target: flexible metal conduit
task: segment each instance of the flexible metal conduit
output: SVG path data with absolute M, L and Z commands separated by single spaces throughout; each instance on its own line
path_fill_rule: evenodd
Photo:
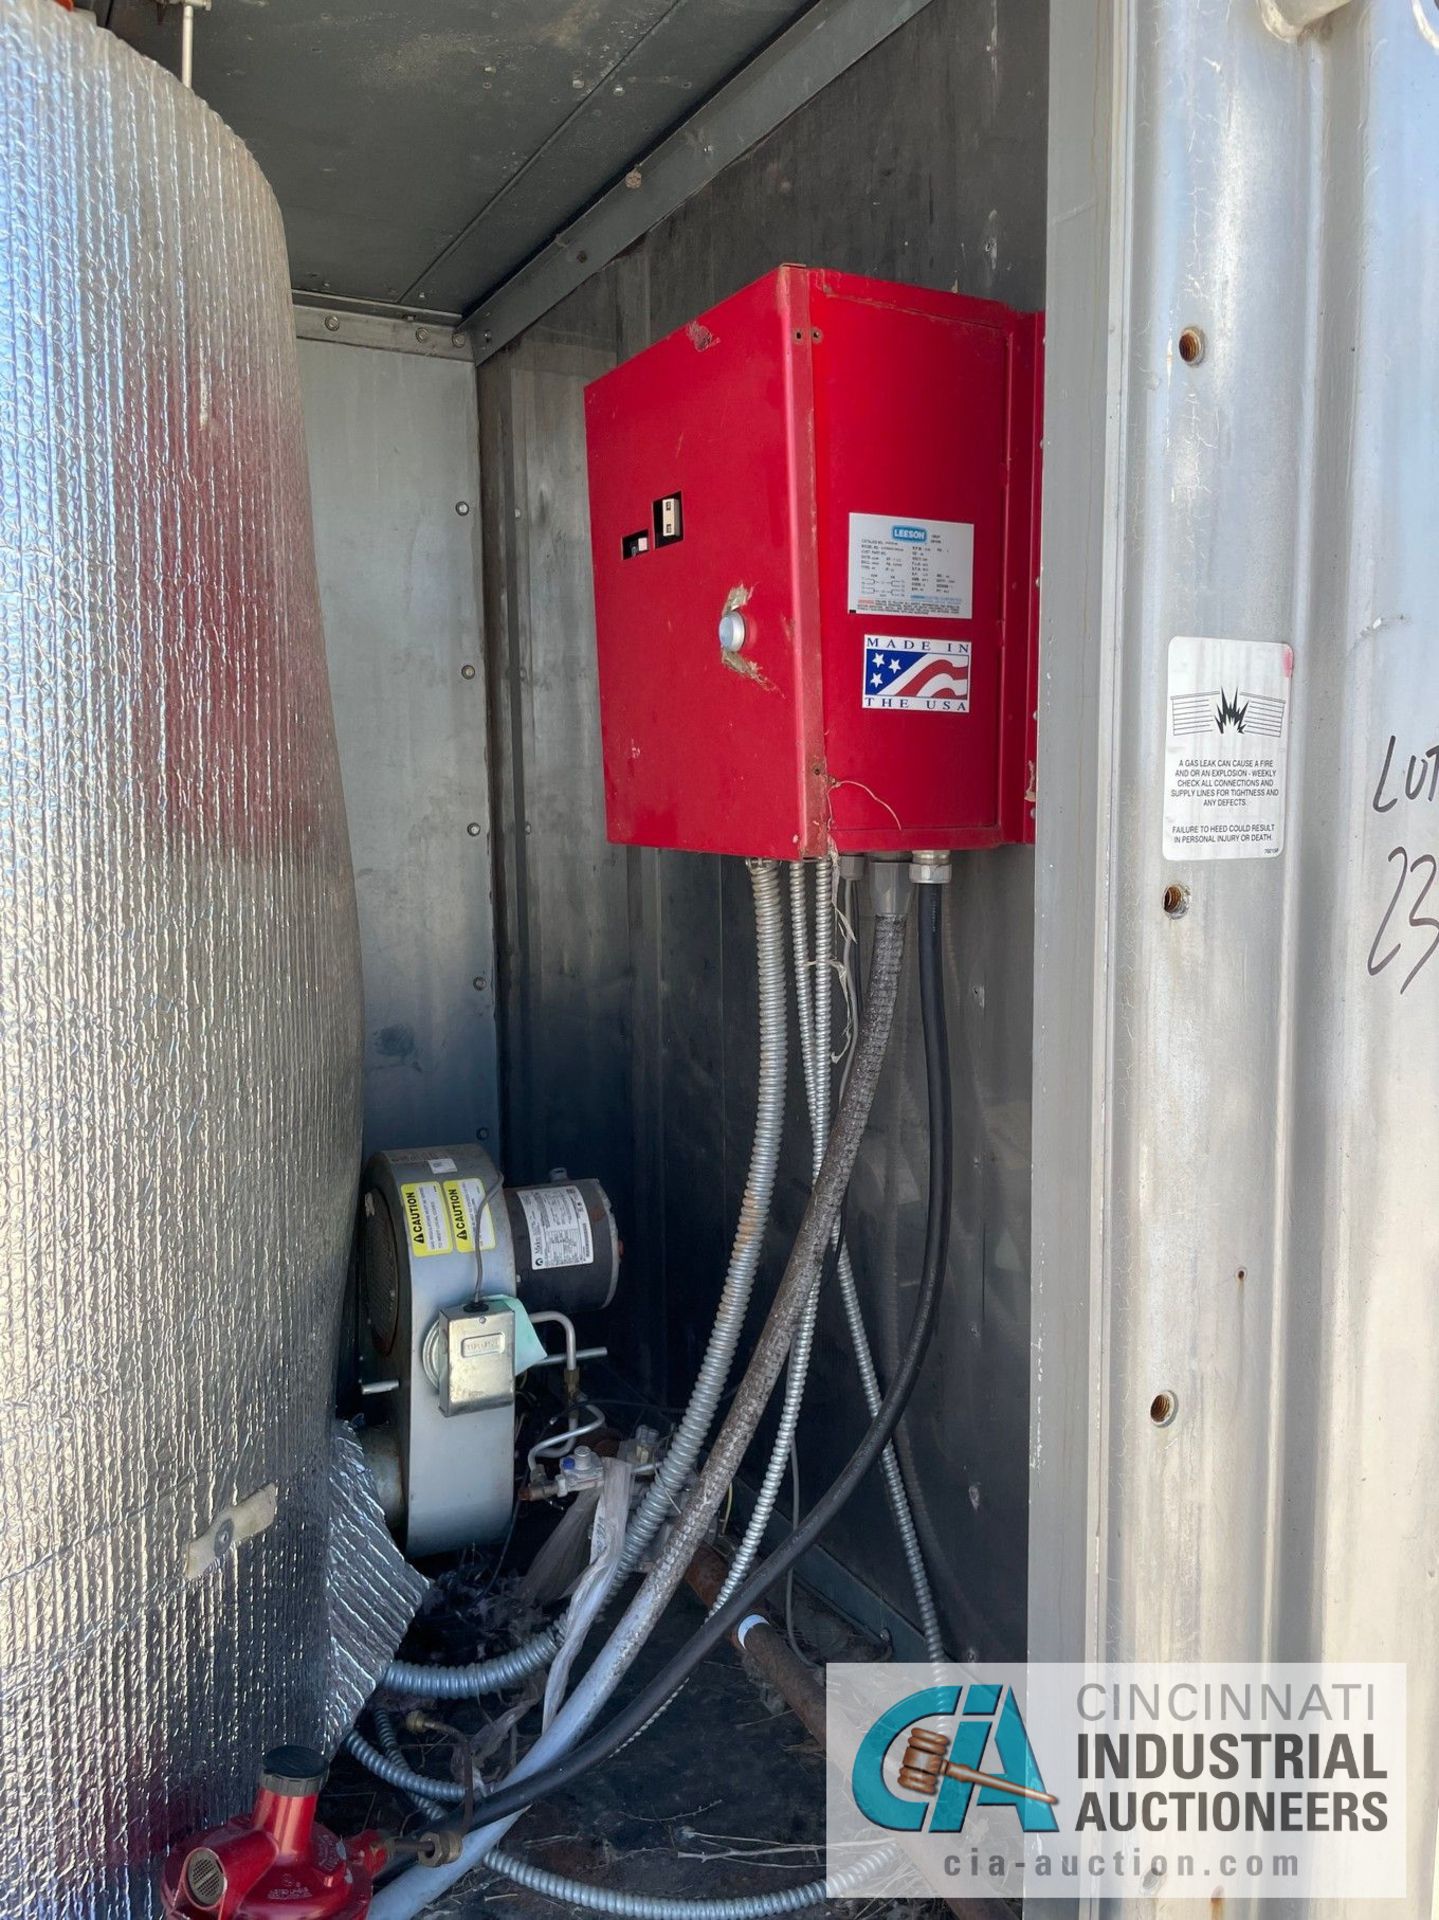
M 823 1159 L 828 1129 L 833 917 L 827 888 L 828 862 L 794 861 L 789 868 L 792 939 L 802 1069 L 812 1130 L 812 1180 L 817 1179 Z M 794 1337 L 787 1368 L 785 1392 L 771 1453 L 752 1513 L 715 1605 L 723 1604 L 740 1585 L 757 1556 L 776 1505 L 796 1435 L 812 1352 L 819 1305 L 819 1270 Z M 813 955 L 807 930 L 807 879 L 811 865 L 816 867 Z
M 622 1678 L 658 1622 L 736 1472 L 778 1378 L 833 1230 L 869 1115 L 890 1034 L 905 943 L 903 920 L 884 915 L 876 918 L 871 988 L 851 1075 L 820 1174 L 801 1221 L 783 1277 L 734 1400 L 696 1484 L 688 1496 L 653 1567 L 574 1693 L 509 1777 L 510 1790 L 569 1750 Z M 376 1895 L 370 1920 L 409 1920 L 492 1852 L 518 1814 L 488 1820 L 468 1835 L 457 1861 L 440 1869 L 410 1869 Z
M 377 1748 L 355 1728 L 345 1736 L 344 1748 L 377 1778 L 412 1797 L 428 1811 L 426 1803 L 463 1804 L 466 1789 L 458 1783 L 435 1778 L 412 1769 L 397 1755 L 393 1757 Z
M 816 863 L 815 934 L 811 967 L 806 932 L 804 862 L 790 867 L 792 933 L 803 1074 L 811 1125 L 814 1175 L 822 1159 L 829 1121 L 829 1083 L 832 1019 L 833 907 L 828 888 L 828 863 Z M 796 1338 L 789 1366 L 786 1403 L 767 1472 L 748 1527 L 714 1605 L 722 1605 L 737 1590 L 761 1546 L 777 1499 L 789 1450 L 796 1429 L 818 1309 L 817 1289 Z M 898 1458 L 891 1442 L 881 1457 L 882 1478 L 914 1594 L 927 1657 L 938 1662 L 945 1657 L 939 1617 Z M 882 1396 L 865 1324 L 852 1259 L 837 1226 L 837 1272 L 841 1301 L 869 1418 L 878 1414 Z M 853 882 L 846 882 L 846 911 L 851 927 L 856 909 Z
M 525 1888 L 573 1909 L 622 1916 L 629 1920 L 766 1920 L 767 1916 L 798 1912 L 845 1896 L 850 1890 L 861 1888 L 868 1877 L 887 1863 L 887 1855 L 877 1850 L 835 1873 L 831 1878 L 783 1890 L 774 1890 L 754 1895 L 709 1899 L 644 1895 L 621 1889 L 611 1889 L 565 1878 L 496 1848 L 486 1854 L 484 1864 Z
M 395 1661 L 384 1672 L 382 1684 L 387 1690 L 403 1694 L 440 1699 L 473 1698 L 497 1692 L 516 1685 L 552 1661 L 561 1645 L 562 1636 L 555 1627 L 546 1628 L 512 1651 L 467 1666 L 447 1667 Z
M 686 1411 L 628 1534 L 619 1569 L 622 1575 L 633 1571 L 662 1521 L 673 1516 L 719 1405 L 740 1335 L 761 1253 L 772 1200 L 782 1135 L 787 1059 L 787 1028 L 784 947 L 777 861 L 750 861 L 756 912 L 760 1049 L 756 1122 L 748 1179 L 742 1200 L 726 1281 L 703 1361 Z
M 397 1765 L 404 1765 L 404 1758 L 392 1712 L 387 1707 L 377 1706 L 373 1710 L 374 1725 L 381 1749 L 386 1757 Z M 438 1821 L 443 1817 L 444 1809 L 439 1801 L 428 1795 L 411 1794 L 414 1804 L 430 1819 Z

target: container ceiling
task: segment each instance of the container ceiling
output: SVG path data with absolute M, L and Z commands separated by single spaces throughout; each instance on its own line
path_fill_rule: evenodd
M 250 146 L 277 193 L 285 222 L 296 289 L 457 314 L 470 310 L 811 4 L 810 0 L 293 0 L 217 0 L 195 22 L 194 87 Z M 99 17 L 126 40 L 173 70 L 178 67 L 180 8 L 158 10 L 153 0 L 95 0 Z

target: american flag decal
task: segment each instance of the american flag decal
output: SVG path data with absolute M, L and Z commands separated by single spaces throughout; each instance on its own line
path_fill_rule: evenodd
M 866 709 L 912 710 L 965 713 L 969 711 L 970 685 L 970 645 L 966 642 L 909 638 L 897 639 L 866 635 L 862 705 Z

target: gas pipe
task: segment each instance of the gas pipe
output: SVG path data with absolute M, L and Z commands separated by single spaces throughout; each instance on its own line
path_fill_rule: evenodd
M 251 1813 L 186 1841 L 169 1856 L 160 1890 L 165 1913 L 172 1920 L 361 1920 L 370 1908 L 373 1876 L 385 1862 L 388 1850 L 379 1834 L 367 1833 L 346 1843 L 316 1821 L 317 1800 L 328 1770 L 320 1754 L 299 1745 L 271 1749 L 263 1758 L 258 1791 Z

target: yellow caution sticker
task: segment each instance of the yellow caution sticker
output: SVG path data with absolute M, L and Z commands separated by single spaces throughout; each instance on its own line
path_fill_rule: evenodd
M 405 1183 L 400 1189 L 408 1236 L 412 1252 L 417 1257 L 450 1253 L 452 1249 L 450 1218 L 440 1183 L 436 1182 Z
M 473 1253 L 475 1249 L 469 1213 L 461 1185 L 458 1181 L 445 1181 L 444 1194 L 448 1218 L 456 1252 Z

